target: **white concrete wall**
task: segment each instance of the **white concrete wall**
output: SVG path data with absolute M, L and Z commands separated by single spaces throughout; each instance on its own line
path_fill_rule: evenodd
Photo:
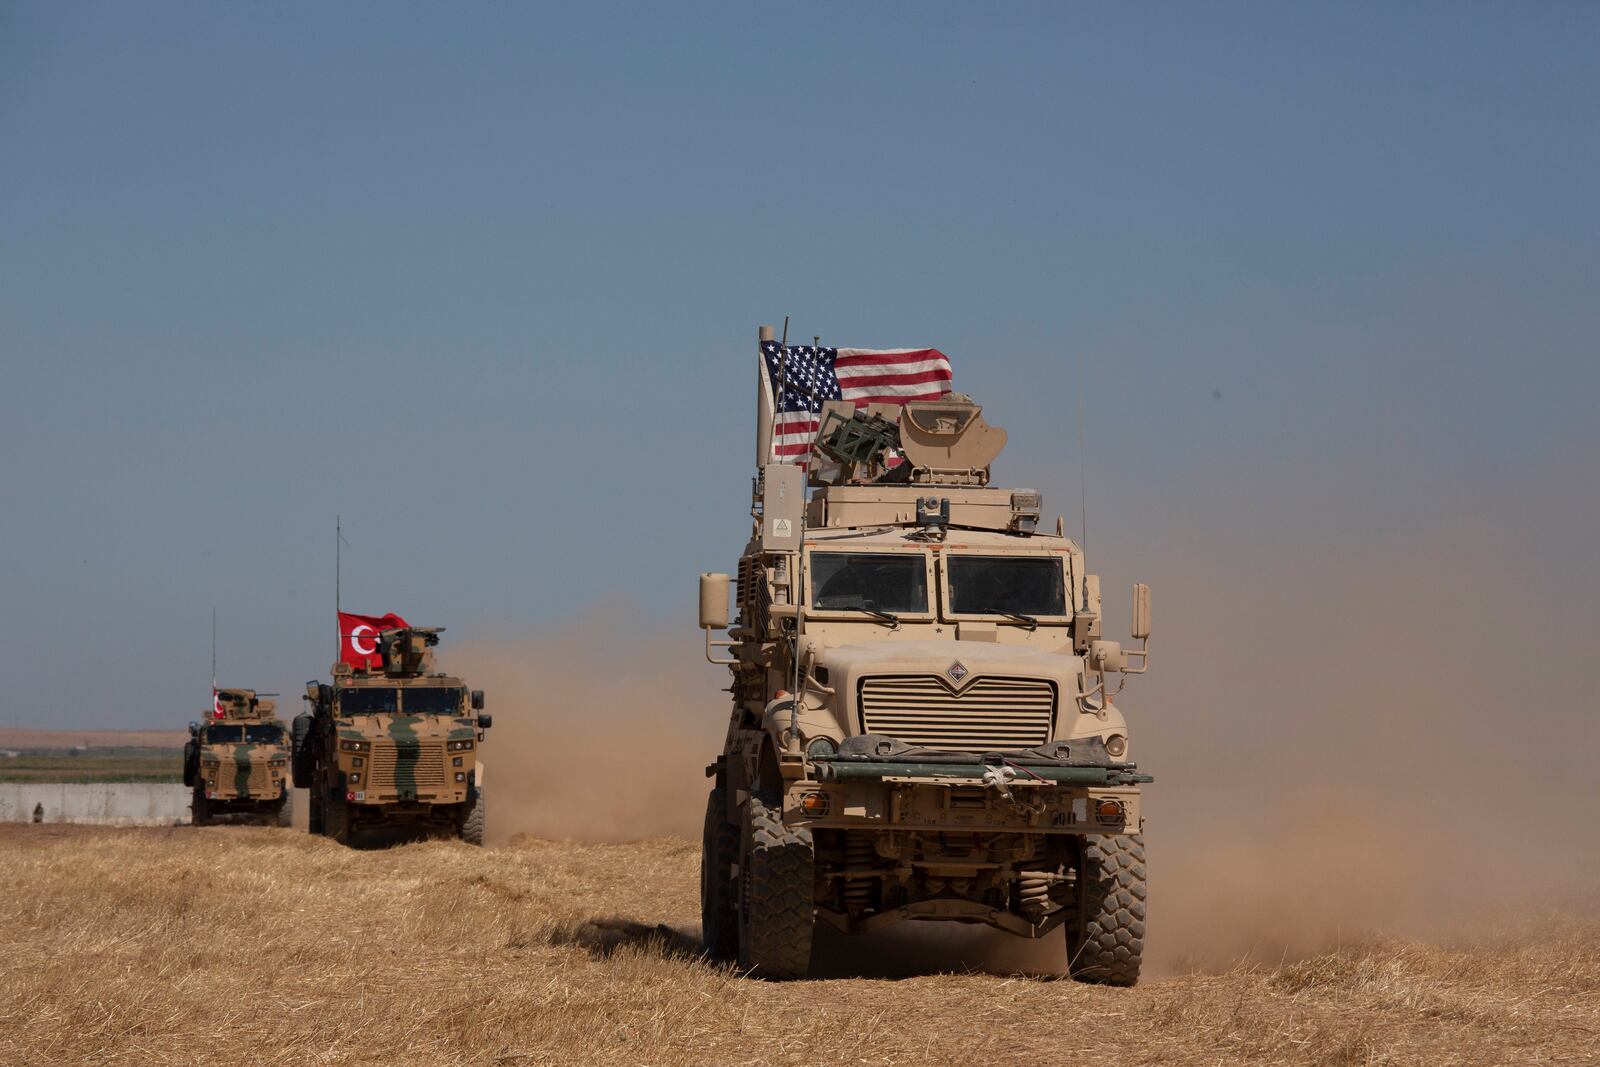
M 191 790 L 177 783 L 10 783 L 0 783 L 0 821 L 32 822 L 35 805 L 43 803 L 45 823 L 77 823 L 107 825 L 171 825 L 190 822 Z

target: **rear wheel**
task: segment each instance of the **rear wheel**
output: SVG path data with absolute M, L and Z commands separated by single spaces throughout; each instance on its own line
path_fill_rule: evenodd
M 814 853 L 812 835 L 808 828 L 789 828 L 782 823 L 780 806 L 754 795 L 749 800 L 741 844 L 739 872 L 739 966 L 761 977 L 776 979 L 803 978 L 808 974 L 814 925 Z
M 192 794 L 191 810 L 192 824 L 199 826 L 209 825 L 211 821 L 210 804 L 203 787 L 197 785 Z
M 711 790 L 704 823 L 700 886 L 703 942 L 708 956 L 717 960 L 733 960 L 739 952 L 739 922 L 737 889 L 735 871 L 740 845 L 739 827 L 727 820 L 725 790 L 719 786 Z
M 1077 918 L 1067 924 L 1069 966 L 1072 977 L 1079 981 L 1120 986 L 1135 986 L 1140 971 L 1146 914 L 1146 877 L 1143 835 L 1118 835 L 1114 836 L 1087 836 L 1082 839 L 1078 877 L 1080 887 Z
M 486 803 L 483 789 L 480 787 L 475 790 L 475 799 L 461 823 L 460 836 L 463 841 L 478 846 L 483 846 L 486 816 Z

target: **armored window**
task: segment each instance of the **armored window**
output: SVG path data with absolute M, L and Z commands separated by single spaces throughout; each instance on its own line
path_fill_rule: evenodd
M 811 555 L 812 607 L 821 611 L 872 611 L 892 613 L 922 613 L 927 611 L 926 558 L 920 554 L 865 553 L 819 553 Z
M 355 688 L 343 690 L 339 696 L 339 704 L 341 712 L 347 715 L 398 712 L 397 689 L 389 687 L 380 688 Z
M 989 615 L 1062 616 L 1067 614 L 1063 560 L 1059 557 L 993 556 L 953 554 L 946 561 L 951 613 L 959 615 Z
M 255 743 L 266 744 L 274 744 L 279 743 L 283 740 L 282 731 L 279 726 L 271 724 L 252 724 L 244 727 L 245 740 Z
M 211 725 L 206 728 L 206 742 L 219 744 L 236 743 L 244 740 L 244 727 L 236 725 Z
M 429 688 L 407 688 L 402 691 L 404 711 L 408 714 L 456 714 L 461 706 L 462 689 L 455 687 L 431 687 Z

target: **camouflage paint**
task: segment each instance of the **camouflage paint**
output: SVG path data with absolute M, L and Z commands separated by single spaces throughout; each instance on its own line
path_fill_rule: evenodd
M 398 714 L 390 722 L 389 733 L 396 746 L 396 759 L 394 771 L 395 788 L 401 800 L 416 801 L 418 794 L 416 775 L 417 762 L 420 757 L 421 747 L 416 725 L 426 716 Z
M 252 767 L 251 755 L 256 745 L 250 742 L 239 743 L 234 748 L 235 778 L 235 791 L 241 797 L 247 797 L 251 794 L 249 779 Z

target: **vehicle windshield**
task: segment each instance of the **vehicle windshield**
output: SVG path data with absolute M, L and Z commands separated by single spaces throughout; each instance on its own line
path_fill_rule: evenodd
M 457 687 L 432 687 L 428 688 L 408 688 L 403 691 L 403 700 L 406 714 L 456 714 L 460 708 L 462 690 Z
M 283 736 L 281 727 L 271 724 L 209 725 L 206 732 L 206 742 L 211 743 L 237 743 L 245 741 L 261 744 L 272 744 L 281 743 Z
M 961 615 L 1057 616 L 1067 615 L 1063 561 L 1060 557 L 986 556 L 955 554 L 946 559 L 951 613 Z
M 339 697 L 339 705 L 341 713 L 347 715 L 398 712 L 397 689 L 390 687 L 373 688 L 354 688 L 343 690 Z
M 817 610 L 858 611 L 885 613 L 925 613 L 928 605 L 925 556 L 918 554 L 888 553 L 818 553 L 811 555 L 812 607 Z

